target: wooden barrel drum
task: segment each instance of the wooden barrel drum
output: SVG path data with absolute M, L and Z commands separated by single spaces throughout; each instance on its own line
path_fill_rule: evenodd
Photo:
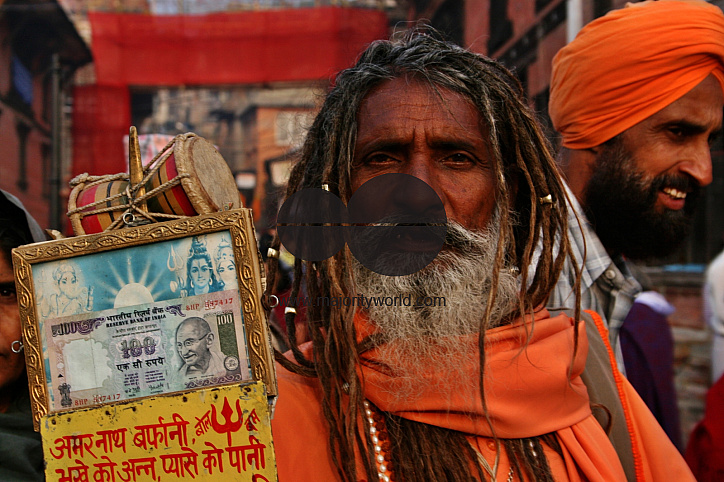
M 173 140 L 144 170 L 145 210 L 149 216 L 160 220 L 216 212 L 224 208 L 241 208 L 241 199 L 232 173 L 224 159 L 210 142 L 192 133 L 177 135 Z M 82 175 L 70 182 L 73 187 L 69 200 L 68 215 L 76 235 L 96 233 L 109 229 L 125 227 L 122 217 L 130 210 L 129 195 L 133 190 L 128 174 L 122 174 L 95 177 Z

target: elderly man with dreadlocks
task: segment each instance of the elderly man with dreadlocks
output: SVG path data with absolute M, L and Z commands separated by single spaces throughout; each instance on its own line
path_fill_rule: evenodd
M 306 314 L 312 341 L 299 346 L 290 330 L 292 351 L 278 358 L 279 397 L 272 426 L 280 481 L 381 480 L 413 481 L 528 480 L 693 480 L 682 458 L 626 381 L 616 377 L 610 365 L 600 370 L 595 397 L 590 395 L 581 377 L 590 350 L 607 350 L 597 330 L 588 330 L 579 313 L 553 314 L 543 308 L 568 253 L 566 194 L 550 150 L 512 75 L 495 62 L 417 31 L 398 41 L 372 43 L 353 67 L 340 73 L 311 129 L 289 180 L 287 197 L 308 188 L 326 188 L 346 203 L 369 180 L 392 172 L 411 175 L 427 183 L 440 196 L 448 221 L 446 241 L 437 257 L 420 271 L 404 276 L 386 276 L 365 268 L 346 247 L 325 261 L 296 261 L 293 297 L 304 281 L 309 298 L 444 297 L 446 303 L 435 307 L 308 304 Z M 591 407 L 612 417 L 620 413 L 629 448 L 618 452 L 606 431 L 613 420 L 597 421 Z M 417 198 L 400 196 L 399 202 L 417 203 Z M 288 311 L 287 327 L 293 327 L 293 309 Z

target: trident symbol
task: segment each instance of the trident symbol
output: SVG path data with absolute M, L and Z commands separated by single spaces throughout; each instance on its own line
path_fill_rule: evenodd
M 233 410 L 230 405 L 226 396 L 224 399 L 224 404 L 221 413 L 225 420 L 223 425 L 217 421 L 216 406 L 212 404 L 211 419 L 211 423 L 213 428 L 216 433 L 227 433 L 228 442 L 228 446 L 231 446 L 231 433 L 239 430 L 242 424 L 242 411 L 240 406 L 240 402 L 237 398 L 236 404 L 237 416 L 237 421 L 232 421 Z
M 182 273 L 184 269 L 183 261 L 180 256 L 176 254 L 173 245 L 167 259 L 167 268 L 176 275 L 177 281 L 171 283 L 171 288 L 174 292 L 180 289 L 182 297 L 186 295 L 184 278 Z

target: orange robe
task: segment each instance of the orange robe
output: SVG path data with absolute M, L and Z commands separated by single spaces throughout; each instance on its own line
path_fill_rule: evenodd
M 623 469 L 607 436 L 590 411 L 587 389 L 579 377 L 584 368 L 588 345 L 584 329 L 580 329 L 578 353 L 573 359 L 574 320 L 564 314 L 551 318 L 545 309 L 536 314 L 534 331 L 525 352 L 520 350 L 526 336 L 526 326 L 520 323 L 489 330 L 486 337 L 487 354 L 485 376 L 485 387 L 489 413 L 499 438 L 521 438 L 556 432 L 564 457 L 547 448 L 546 455 L 556 480 L 586 480 L 606 482 L 625 480 Z M 327 425 L 321 410 L 321 388 L 317 380 L 296 376 L 277 366 L 279 395 L 272 427 L 280 482 L 293 481 L 332 481 L 340 478 L 330 456 Z M 391 396 L 399 380 L 388 375 L 384 367 L 367 363 L 376 357 L 375 349 L 363 354 L 360 372 L 364 378 L 366 398 L 382 410 L 410 419 L 463 432 L 493 466 L 496 446 L 492 443 L 490 428 L 483 417 L 478 394 L 463 393 L 455 388 L 455 380 L 437 380 L 438 384 L 448 384 L 451 395 L 443 400 L 433 389 L 416 397 L 401 399 Z M 649 481 L 694 480 L 685 462 L 634 390 L 621 378 L 620 388 L 631 421 L 639 479 Z M 469 365 L 470 379 L 477 379 L 478 358 L 475 337 L 463 337 L 460 343 L 460 362 Z M 504 479 L 510 467 L 503 450 L 497 478 Z M 364 333 L 367 323 L 362 314 L 354 321 Z M 359 466 L 359 480 L 365 480 L 364 470 Z

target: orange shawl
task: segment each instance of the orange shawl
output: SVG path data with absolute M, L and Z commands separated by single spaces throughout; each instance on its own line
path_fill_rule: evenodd
M 625 477 L 617 455 L 602 428 L 591 414 L 587 391 L 580 378 L 587 357 L 588 340 L 581 324 L 578 351 L 573 358 L 573 320 L 564 314 L 551 318 L 545 309 L 536 313 L 533 333 L 525 349 L 526 325 L 521 322 L 487 331 L 485 386 L 489 415 L 498 437 L 524 438 L 555 432 L 562 449 L 562 457 L 545 446 L 545 452 L 556 480 L 624 481 Z M 322 391 L 318 380 L 297 376 L 277 366 L 279 395 L 272 425 L 279 481 L 299 481 L 338 480 L 339 475 L 331 457 L 327 424 L 322 411 Z M 376 358 L 377 350 L 371 350 L 362 355 L 360 374 L 363 378 L 365 397 L 381 409 L 406 418 L 463 432 L 492 466 L 497 448 L 490 438 L 490 428 L 483 415 L 479 395 L 470 394 L 469 384 L 463 382 L 466 391 L 456 390 L 456 380 L 438 380 L 432 372 L 429 379 L 448 386 L 451 396 L 442 400 L 438 393 L 423 393 L 412 401 L 391 396 L 398 382 Z M 661 480 L 693 480 L 683 460 L 643 403 L 623 380 L 623 397 L 627 398 L 635 437 L 643 452 L 640 456 L 642 480 L 652 481 Z M 475 338 L 461 339 L 459 360 L 470 369 L 470 377 L 477 377 L 478 354 Z M 363 337 L 374 330 L 364 315 L 358 313 L 354 324 Z M 498 477 L 503 479 L 510 468 L 505 452 L 501 450 Z M 302 347 L 306 355 L 311 357 L 311 343 Z M 360 464 L 359 474 L 365 473 Z
M 544 434 L 576 424 L 591 415 L 586 388 L 579 376 L 584 368 L 588 348 L 586 336 L 579 336 L 579 345 L 569 382 L 568 372 L 573 358 L 573 321 L 565 315 L 549 319 L 536 321 L 531 340 L 525 352 L 520 351 L 526 337 L 525 326 L 519 323 L 490 330 L 486 333 L 487 355 L 484 381 L 488 408 L 497 437 L 505 438 L 521 438 Z M 460 382 L 466 389 L 455 387 L 455 380 L 439 380 L 440 375 L 431 371 L 426 372 L 428 392 L 419 393 L 419 397 L 400 399 L 394 396 L 402 382 L 376 361 L 379 349 L 370 350 L 362 355 L 361 374 L 364 381 L 366 397 L 380 409 L 408 419 L 473 435 L 492 436 L 491 429 L 483 414 L 479 390 L 471 388 L 470 380 L 479 380 L 479 361 L 477 336 L 460 337 L 458 353 L 454 354 L 471 378 Z M 434 387 L 444 382 L 451 394 L 443 407 L 438 393 Z M 359 314 L 356 320 L 357 326 L 367 321 Z
M 527 438 L 557 431 L 566 460 L 562 460 L 551 450 L 545 450 L 555 474 L 565 470 L 568 478 L 607 481 L 624 479 L 623 471 L 605 433 L 591 414 L 587 390 L 580 377 L 585 365 L 588 345 L 583 326 L 579 329 L 579 347 L 574 359 L 574 334 L 573 319 L 565 315 L 549 318 L 546 309 L 537 313 L 531 338 L 525 350 L 521 351 L 527 337 L 526 326 L 522 323 L 491 329 L 486 334 L 485 392 L 488 411 L 496 435 L 501 438 Z M 451 396 L 443 400 L 433 387 L 415 397 L 401 399 L 393 396 L 400 381 L 378 363 L 376 349 L 363 353 L 361 368 L 366 397 L 380 409 L 408 419 L 466 433 L 493 466 L 495 455 L 494 444 L 483 443 L 480 438 L 492 437 L 492 431 L 483 414 L 479 391 L 471 392 L 469 380 L 440 380 L 438 374 L 430 372 L 427 377 L 438 384 L 444 383 Z M 479 375 L 479 359 L 476 336 L 460 338 L 459 361 L 476 381 Z M 363 333 L 369 325 L 363 315 L 358 315 L 355 324 Z M 509 463 L 502 453 L 500 476 L 507 473 Z
M 724 15 L 719 8 L 700 0 L 660 0 L 629 4 L 624 8 L 612 11 L 588 24 L 581 30 L 575 40 L 560 50 L 554 59 L 550 91 L 549 113 L 555 128 L 563 136 L 563 146 L 574 149 L 584 149 L 600 145 L 664 108 L 690 91 L 712 73 L 724 88 Z

